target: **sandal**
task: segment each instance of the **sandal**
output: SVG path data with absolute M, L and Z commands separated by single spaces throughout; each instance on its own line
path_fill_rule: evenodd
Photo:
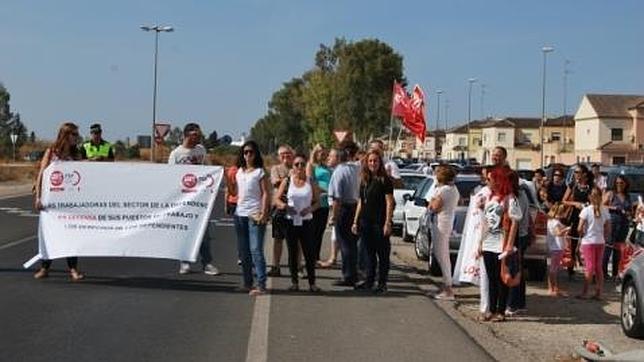
M 35 280 L 36 279 L 40 279 L 47 278 L 49 274 L 49 270 L 45 268 L 39 268 L 34 275 Z
M 79 281 L 84 279 L 85 278 L 84 274 L 81 273 L 75 269 L 70 269 L 69 273 L 72 281 Z

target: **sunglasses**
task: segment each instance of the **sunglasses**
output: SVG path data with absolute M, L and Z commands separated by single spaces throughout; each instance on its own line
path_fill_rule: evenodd
M 295 165 L 293 166 L 298 167 L 303 167 L 307 164 L 303 162 L 298 162 L 293 164 Z
M 255 153 L 254 150 L 248 149 L 247 149 L 243 151 L 243 154 L 246 155 L 251 155 Z

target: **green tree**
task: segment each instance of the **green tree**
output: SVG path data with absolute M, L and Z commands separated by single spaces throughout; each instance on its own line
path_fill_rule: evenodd
M 27 129 L 21 120 L 20 114 L 11 112 L 10 105 L 10 95 L 6 88 L 0 82 L 0 155 L 8 157 L 12 154 L 13 146 L 11 138 L 12 133 L 18 135 L 16 145 L 16 149 L 19 149 L 27 140 Z
M 315 55 L 315 67 L 298 78 L 294 78 L 273 94 L 267 114 L 258 120 L 251 130 L 251 137 L 258 142 L 264 151 L 273 151 L 278 144 L 288 143 L 300 150 L 308 150 L 314 143 L 322 143 L 329 146 L 335 142 L 333 129 L 343 129 L 352 131 L 356 139 L 363 142 L 373 135 L 378 135 L 388 132 L 393 81 L 397 80 L 404 84 L 403 67 L 403 58 L 388 45 L 376 39 L 367 39 L 356 42 L 351 42 L 341 38 L 336 40 L 332 46 L 321 44 Z

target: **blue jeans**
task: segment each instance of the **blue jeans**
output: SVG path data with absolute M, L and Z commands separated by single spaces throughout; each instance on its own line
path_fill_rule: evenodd
M 243 272 L 243 280 L 244 286 L 249 288 L 253 286 L 253 275 L 252 266 L 254 266 L 257 277 L 257 286 L 260 288 L 266 288 L 266 264 L 264 254 L 264 239 L 266 228 L 266 224 L 257 224 L 248 217 L 239 216 L 235 216 L 235 226 L 238 242 L 238 254 L 240 258 Z

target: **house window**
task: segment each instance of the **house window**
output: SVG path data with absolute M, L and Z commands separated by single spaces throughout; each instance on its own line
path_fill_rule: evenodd
M 560 141 L 561 139 L 561 133 L 559 132 L 552 132 L 551 136 L 551 140 L 554 142 L 555 141 Z
M 498 133 L 497 137 L 497 141 L 500 142 L 505 142 L 506 140 L 506 134 L 503 132 L 499 132 L 501 133 Z
M 623 141 L 623 129 L 619 128 L 615 128 L 611 129 L 611 141 Z
M 615 165 L 621 165 L 626 163 L 626 158 L 623 156 L 614 156 L 612 159 L 612 164 Z
M 463 146 L 467 145 L 466 144 L 466 138 L 461 138 L 463 137 L 459 138 L 458 143 L 458 145 Z
M 487 135 L 485 135 L 487 134 L 483 135 L 483 142 L 487 143 Z
M 528 142 L 532 142 L 532 134 L 528 133 L 527 132 L 524 136 L 525 141 Z
M 481 145 L 481 140 L 479 138 L 475 138 L 473 139 L 474 145 L 482 146 Z

